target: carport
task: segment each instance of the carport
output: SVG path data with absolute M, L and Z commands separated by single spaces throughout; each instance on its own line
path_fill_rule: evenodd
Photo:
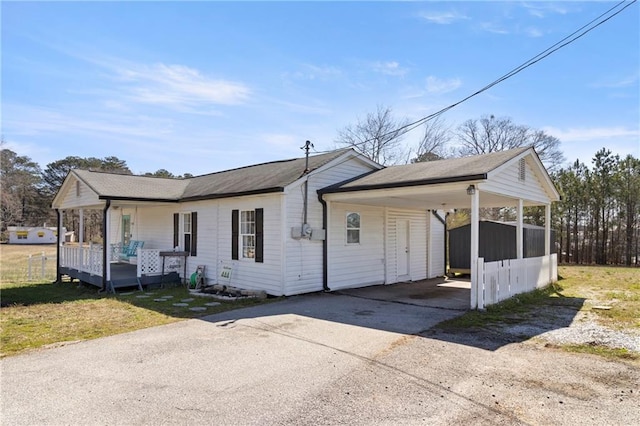
M 544 286 L 557 279 L 556 256 L 551 254 L 550 245 L 551 202 L 559 200 L 559 194 L 532 146 L 482 155 L 389 167 L 354 180 L 322 189 L 318 193 L 325 205 L 325 217 L 331 217 L 331 211 L 342 205 L 360 205 L 382 209 L 386 221 L 388 211 L 395 209 L 442 213 L 458 209 L 471 209 L 471 275 L 468 307 L 480 309 L 521 292 L 528 291 Z M 480 208 L 511 207 L 516 209 L 516 234 L 517 258 L 513 261 L 485 263 L 478 255 Z M 523 210 L 524 206 L 545 206 L 545 254 L 534 262 L 524 263 L 522 246 L 523 226 Z M 339 242 L 332 240 L 330 231 L 325 243 L 329 255 L 324 257 L 328 271 L 325 280 L 332 276 L 331 250 L 339 250 Z M 388 237 L 383 238 L 385 262 L 389 262 L 394 255 L 388 248 Z M 329 230 L 334 224 L 330 223 L 324 227 Z M 391 284 L 387 278 L 383 284 Z
M 391 285 L 383 285 L 343 290 L 339 292 L 353 297 L 358 297 L 366 299 L 390 302 L 433 308 L 465 311 L 469 309 L 470 293 L 470 279 L 450 279 L 445 276 L 413 282 L 398 283 Z

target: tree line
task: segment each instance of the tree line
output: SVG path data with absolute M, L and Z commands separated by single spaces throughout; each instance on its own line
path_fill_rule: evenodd
M 63 159 L 47 164 L 44 170 L 35 162 L 27 156 L 20 155 L 12 150 L 3 148 L 6 143 L 2 140 L 0 154 L 0 233 L 2 242 L 7 239 L 6 231 L 8 226 L 57 226 L 57 217 L 51 206 L 54 197 L 70 170 L 77 169 L 88 169 L 99 171 L 128 174 L 132 173 L 125 161 L 113 156 L 102 158 L 69 156 Z M 90 211 L 87 215 L 84 240 L 89 241 L 101 238 L 101 213 Z M 65 216 L 63 226 L 75 230 L 79 229 L 78 222 L 79 218 L 77 212 Z M 150 176 L 170 178 L 188 178 L 192 175 L 177 176 L 164 169 L 160 169 L 155 172 L 146 172 L 144 176 Z

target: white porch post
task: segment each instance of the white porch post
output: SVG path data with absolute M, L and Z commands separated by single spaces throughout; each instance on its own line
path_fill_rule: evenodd
M 84 241 L 84 210 L 80 208 L 79 213 L 79 235 L 78 239 L 79 245 L 79 251 L 80 257 L 79 261 L 80 269 L 84 271 L 85 270 L 84 257 L 84 249 L 83 245 Z
M 516 232 L 516 249 L 517 259 L 521 259 L 524 257 L 523 254 L 523 199 L 518 199 L 517 211 Z
M 479 289 L 478 287 L 479 283 L 477 266 L 479 251 L 479 191 L 477 185 L 470 195 L 471 197 L 471 227 L 470 258 L 471 280 L 471 308 L 476 309 L 480 303 L 478 302 Z
M 108 283 L 111 279 L 111 253 L 110 246 L 111 248 L 110 239 L 111 215 L 112 209 L 108 208 L 106 212 L 106 219 L 104 225 L 104 233 L 103 238 L 106 243 L 104 246 L 106 251 L 106 257 L 105 255 L 106 261 L 106 280 Z

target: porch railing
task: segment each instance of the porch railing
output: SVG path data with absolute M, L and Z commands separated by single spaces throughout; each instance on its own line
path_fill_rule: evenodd
M 475 289 L 477 293 L 477 308 L 482 310 L 486 306 L 494 304 L 519 294 L 528 292 L 545 286 L 557 280 L 557 253 L 547 256 L 519 259 L 511 259 L 485 263 L 483 258 L 478 258 L 477 269 L 478 284 Z
M 76 270 L 98 276 L 102 276 L 102 267 L 103 263 L 102 246 L 98 245 L 87 245 L 83 246 L 73 245 L 62 245 L 60 248 L 60 266 Z M 138 249 L 137 256 L 137 278 L 146 275 L 160 275 L 162 272 L 162 261 L 159 255 L 160 249 Z M 171 264 L 166 264 L 164 269 L 168 270 L 177 269 Z
M 103 251 L 101 245 L 90 244 L 85 246 L 71 245 L 62 245 L 60 248 L 60 266 L 73 269 L 93 275 L 102 276 L 103 262 Z

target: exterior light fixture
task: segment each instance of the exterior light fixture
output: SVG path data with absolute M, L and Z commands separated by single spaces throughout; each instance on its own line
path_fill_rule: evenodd
M 476 191 L 476 189 L 474 185 L 469 185 L 466 190 L 467 194 L 470 195 L 474 195 Z

